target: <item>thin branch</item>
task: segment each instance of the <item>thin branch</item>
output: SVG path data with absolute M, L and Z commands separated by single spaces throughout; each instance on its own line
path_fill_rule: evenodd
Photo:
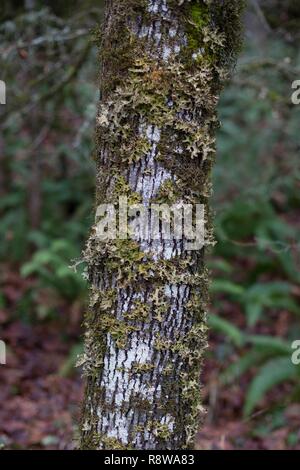
M 266 18 L 264 13 L 262 9 L 257 0 L 252 0 L 251 2 L 253 6 L 256 13 L 265 29 L 268 33 L 272 33 L 272 29 Z

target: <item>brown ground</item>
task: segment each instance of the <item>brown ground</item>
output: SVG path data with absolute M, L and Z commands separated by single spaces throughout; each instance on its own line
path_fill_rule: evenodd
M 48 321 L 41 325 L 26 324 L 10 317 L 7 310 L 0 310 L 1 339 L 5 340 L 9 348 L 7 356 L 7 365 L 0 367 L 1 378 L 0 397 L 0 447 L 10 449 L 71 449 L 75 447 L 76 426 L 83 389 L 80 374 L 70 367 L 68 377 L 62 376 L 59 372 L 68 359 L 71 348 L 78 343 L 81 334 L 79 317 L 76 308 L 69 310 L 62 306 L 59 319 Z M 205 384 L 204 396 L 209 408 L 205 425 L 198 437 L 197 449 L 285 449 L 289 447 L 289 436 L 300 432 L 300 405 L 289 405 L 285 409 L 280 422 L 274 425 L 274 419 L 268 413 L 270 405 L 281 402 L 281 397 L 286 396 L 286 388 L 281 387 L 270 394 L 262 406 L 262 410 L 246 421 L 242 419 L 241 412 L 245 391 L 249 382 L 249 377 L 244 377 L 237 383 L 229 387 L 221 386 L 218 380 L 220 362 L 215 359 L 215 352 L 221 343 L 221 339 L 212 335 L 210 342 L 210 350 L 206 363 L 203 380 Z M 11 281 L 6 284 L 5 296 L 11 300 L 11 305 L 22 293 L 21 281 L 14 275 Z

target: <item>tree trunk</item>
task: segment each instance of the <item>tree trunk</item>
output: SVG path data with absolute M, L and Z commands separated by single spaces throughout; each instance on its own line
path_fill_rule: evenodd
M 169 240 L 131 239 L 100 240 L 94 226 L 88 241 L 84 256 L 88 264 L 88 274 L 91 288 L 89 309 L 85 318 L 85 352 L 81 360 L 87 380 L 81 427 L 81 449 L 176 449 L 191 448 L 203 413 L 199 381 L 202 359 L 206 344 L 207 273 L 204 261 L 205 248 L 213 243 L 208 203 L 211 190 L 210 174 L 215 152 L 216 108 L 221 87 L 234 60 L 240 41 L 240 24 L 241 2 L 237 0 L 107 0 L 101 47 L 101 98 L 97 120 L 97 179 L 96 204 L 117 203 L 120 196 L 128 198 L 128 204 L 141 203 L 148 209 L 151 203 L 205 205 L 205 244 L 200 250 L 186 250 L 185 241 L 175 238 Z

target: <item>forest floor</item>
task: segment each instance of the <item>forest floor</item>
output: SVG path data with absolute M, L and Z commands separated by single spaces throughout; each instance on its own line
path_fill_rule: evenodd
M 8 345 L 7 364 L 1 366 L 0 409 L 0 448 L 7 449 L 72 449 L 76 447 L 76 426 L 80 413 L 80 403 L 83 392 L 83 382 L 78 371 L 73 368 L 74 359 L 70 358 L 70 350 L 79 343 L 82 334 L 78 312 L 64 310 L 60 311 L 60 317 L 40 324 L 26 324 L 17 319 L 12 320 L 8 311 L 1 309 L 0 314 L 1 339 Z M 229 387 L 220 386 L 218 379 L 220 365 L 212 353 L 208 355 L 203 376 L 204 388 L 203 392 L 208 411 L 205 424 L 198 436 L 197 449 L 288 449 L 288 437 L 300 428 L 300 405 L 288 405 L 284 411 L 284 420 L 274 424 L 274 417 L 270 423 L 270 417 L 261 411 L 246 421 L 242 419 L 242 407 L 247 384 L 246 376 L 237 383 Z M 11 299 L 11 307 L 18 296 L 22 294 L 21 281 L 15 276 L 11 276 L 11 282 L 6 284 L 6 297 Z M 218 346 L 218 338 L 211 334 L 210 343 L 210 351 L 214 351 Z M 275 399 L 279 402 L 286 391 L 279 388 L 274 391 L 276 395 Z

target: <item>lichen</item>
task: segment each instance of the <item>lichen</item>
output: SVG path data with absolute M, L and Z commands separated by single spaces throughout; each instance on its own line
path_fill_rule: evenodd
M 119 440 L 115 438 L 103 435 L 101 436 L 101 440 L 106 449 L 121 450 L 131 450 L 133 449 L 129 446 L 126 446 Z
M 101 98 L 96 126 L 96 144 L 97 180 L 96 205 L 109 202 L 117 204 L 119 196 L 127 196 L 129 204 L 157 202 L 172 204 L 179 202 L 204 204 L 206 225 L 205 246 L 197 252 L 182 252 L 169 259 L 150 250 L 145 252 L 137 241 L 131 239 L 103 241 L 97 238 L 96 227 L 92 227 L 83 257 L 87 261 L 89 278 L 91 284 L 90 303 L 85 316 L 85 351 L 80 361 L 87 379 L 82 421 L 81 448 L 111 449 L 138 448 L 146 435 L 152 439 L 158 449 L 192 447 L 200 416 L 204 415 L 199 385 L 203 356 L 207 343 L 208 274 L 204 256 L 208 247 L 214 243 L 209 199 L 211 192 L 211 171 L 215 156 L 215 131 L 218 125 L 217 112 L 218 97 L 234 61 L 240 44 L 240 26 L 241 2 L 236 0 L 219 2 L 215 0 L 168 0 L 169 18 L 160 12 L 150 12 L 146 0 L 119 0 L 110 2 L 109 21 L 104 26 L 101 49 Z M 161 390 L 151 401 L 141 393 L 132 393 L 128 401 L 124 400 L 118 411 L 127 417 L 133 409 L 139 421 L 128 431 L 128 446 L 120 439 L 111 438 L 101 427 L 101 414 L 113 415 L 116 405 L 107 399 L 105 387 L 101 381 L 108 344 L 113 344 L 117 355 L 124 350 L 126 355 L 132 337 L 137 334 L 148 340 L 147 345 L 153 349 L 153 360 L 134 360 L 127 366 L 118 367 L 117 372 L 140 381 L 145 389 Z M 154 178 L 158 167 L 170 175 L 164 179 L 152 201 L 143 202 L 143 192 L 133 187 L 130 173 Z M 160 25 L 161 41 L 171 52 L 167 61 L 159 51 L 155 35 L 137 35 L 136 31 L 150 30 L 156 20 Z M 148 127 L 159 130 L 159 138 L 154 143 L 147 133 Z M 177 292 L 184 287 L 187 297 L 179 301 L 172 293 L 172 288 Z M 178 27 L 177 36 L 170 37 L 170 18 Z M 161 366 L 159 378 L 154 380 L 157 364 Z M 175 323 L 180 308 L 183 319 L 181 323 Z M 179 36 L 181 42 L 179 52 L 174 49 Z M 167 329 L 173 317 L 172 335 Z M 165 422 L 167 416 L 174 421 L 172 426 Z M 146 164 L 152 158 L 156 159 L 152 167 Z M 129 299 L 124 308 L 124 297 Z

